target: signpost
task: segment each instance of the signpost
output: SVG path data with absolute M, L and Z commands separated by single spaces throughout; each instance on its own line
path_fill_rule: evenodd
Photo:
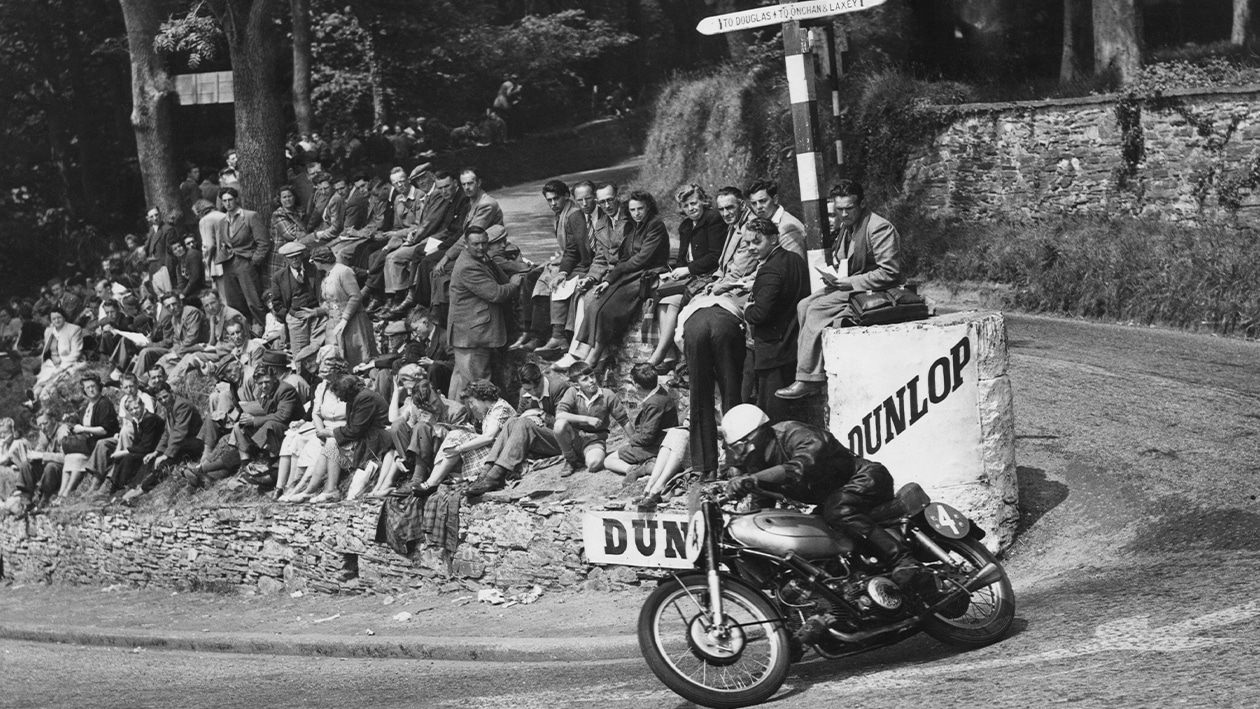
M 863 10 L 884 4 L 887 0 L 814 0 L 805 2 L 792 2 L 705 18 L 695 27 L 701 34 L 710 35 L 791 22 L 825 18 L 840 14 Z
M 823 235 L 829 233 L 827 198 L 822 186 L 826 179 L 823 139 L 818 113 L 817 88 L 820 73 L 829 78 L 833 120 L 837 123 L 837 136 L 840 109 L 838 83 L 840 72 L 834 30 L 830 22 L 811 28 L 801 23 L 826 19 L 837 15 L 869 9 L 885 4 L 886 0 L 811 0 L 803 2 L 791 2 L 705 18 L 697 26 L 697 31 L 709 35 L 781 24 L 794 129 L 795 149 L 803 212 L 802 220 L 806 228 L 806 249 L 821 256 L 823 248 Z M 843 164 L 844 149 L 838 136 L 834 147 L 836 164 Z

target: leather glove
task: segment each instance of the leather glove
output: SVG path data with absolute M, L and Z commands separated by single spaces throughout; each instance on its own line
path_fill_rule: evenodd
M 751 475 L 746 475 L 733 478 L 728 481 L 726 485 L 726 494 L 731 497 L 739 497 L 747 494 L 753 491 L 757 488 L 757 481 L 755 477 Z

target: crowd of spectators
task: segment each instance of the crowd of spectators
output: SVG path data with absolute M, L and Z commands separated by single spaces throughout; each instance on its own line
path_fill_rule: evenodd
M 779 205 L 776 184 L 760 180 L 746 190 L 723 186 L 712 200 L 701 185 L 685 185 L 673 197 L 682 216 L 676 253 L 654 195 L 605 183 L 548 181 L 541 192 L 554 217 L 555 251 L 545 263 L 532 263 L 509 241 L 503 211 L 475 168 L 436 170 L 426 163 L 377 179 L 364 169 L 340 172 L 337 150 L 314 139 L 269 211 L 242 204 L 231 150 L 212 191 L 192 168 L 181 191 L 192 220 L 150 209 L 147 234 L 106 255 L 91 286 L 52 280 L 37 300 L 12 302 L 0 324 L 0 345 L 40 356 L 26 404 L 36 416 L 29 436 L 19 436 L 12 418 L 0 419 L 0 465 L 18 479 L 10 507 L 21 516 L 77 495 L 102 503 L 126 503 L 167 481 L 194 491 L 226 483 L 296 505 L 383 497 L 378 540 L 406 553 L 423 539 L 451 551 L 457 542 L 459 501 L 497 490 L 526 471 L 528 460 L 563 457 L 565 477 L 584 470 L 625 476 L 625 495 L 644 482 L 636 504 L 650 509 L 687 464 L 703 477 L 717 474 L 717 410 L 755 400 L 775 422 L 793 414 L 786 402 L 821 390 L 821 329 L 844 322 L 849 291 L 882 289 L 901 282 L 896 229 L 862 207 L 862 186 L 846 180 L 831 191 L 838 227 L 825 246 L 829 267 L 812 290 L 801 223 Z M 641 319 L 657 344 L 649 359 L 632 366 L 628 382 L 608 381 L 620 342 Z M 689 421 L 680 423 L 674 387 L 689 389 Z M 57 398 L 81 403 L 72 411 L 53 410 Z

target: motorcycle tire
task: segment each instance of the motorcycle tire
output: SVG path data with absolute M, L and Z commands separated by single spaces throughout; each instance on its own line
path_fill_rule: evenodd
M 983 647 L 999 640 L 1009 631 L 1015 616 L 1015 602 L 1013 589 L 1004 568 L 981 542 L 969 537 L 961 539 L 936 538 L 936 542 L 954 558 L 963 562 L 963 572 L 956 580 L 960 581 L 990 563 L 998 564 L 1000 579 L 973 592 L 965 611 L 936 615 L 925 623 L 924 630 L 939 641 L 958 647 L 973 648 Z
M 651 670 L 670 689 L 695 704 L 723 709 L 731 709 L 762 703 L 776 693 L 788 674 L 791 652 L 788 633 L 777 611 L 758 591 L 735 579 L 724 576 L 722 582 L 723 613 L 735 624 L 728 638 L 715 639 L 709 633 L 708 587 L 704 576 L 695 575 L 663 583 L 647 599 L 639 616 L 638 637 L 641 650 Z

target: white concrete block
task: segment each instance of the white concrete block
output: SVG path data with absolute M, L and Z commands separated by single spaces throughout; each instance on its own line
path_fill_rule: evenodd
M 825 370 L 828 378 L 828 428 L 857 455 L 886 464 L 898 485 L 918 481 L 933 498 L 959 508 L 987 531 L 986 544 L 995 550 L 1010 544 L 1018 517 L 1014 449 L 1014 418 L 1004 323 L 1001 313 L 972 311 L 907 323 L 861 328 L 829 329 L 824 335 Z

